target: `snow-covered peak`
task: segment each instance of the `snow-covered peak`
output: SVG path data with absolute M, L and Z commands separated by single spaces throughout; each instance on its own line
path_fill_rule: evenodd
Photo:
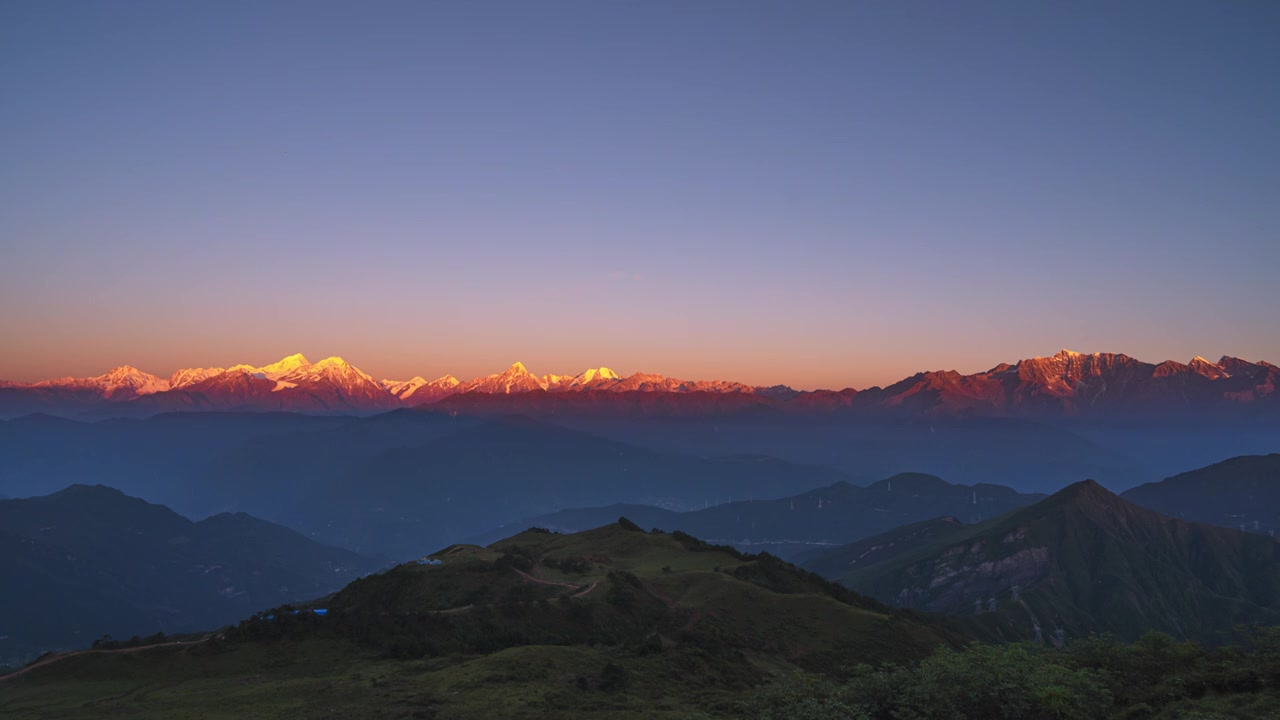
M 101 380 L 104 387 L 104 395 L 109 396 L 123 389 L 137 395 L 145 395 L 169 390 L 169 381 L 150 374 L 128 365 L 124 365 L 113 369 L 96 380 Z
M 446 375 L 429 382 L 408 394 L 400 396 L 402 400 L 410 399 L 415 403 L 435 401 L 458 392 L 462 384 L 458 379 L 451 375 Z
M 345 361 L 344 359 L 338 356 L 332 356 L 323 359 L 311 366 L 316 369 L 320 369 L 332 367 L 343 368 L 350 367 L 350 364 Z M 295 357 L 301 357 L 300 355 Z
M 252 368 L 254 372 L 261 373 L 269 379 L 278 379 L 284 376 L 306 368 L 312 365 L 301 353 L 288 356 L 274 363 L 262 367 Z
M 591 382 L 595 380 L 613 380 L 620 379 L 620 376 L 612 370 L 606 367 L 592 368 L 582 373 L 579 377 L 582 382 Z
M 420 388 L 427 385 L 429 382 L 420 376 L 416 376 L 408 381 L 382 380 L 379 384 L 385 389 L 392 394 L 403 400 L 411 396 Z
M 142 375 L 148 375 L 133 366 L 125 364 L 114 368 L 106 373 L 106 377 L 128 377 Z
M 1035 357 L 1034 360 L 1054 360 L 1064 362 L 1078 362 L 1085 361 L 1102 357 L 1104 353 L 1082 353 L 1063 348 L 1055 354 L 1047 358 Z
M 473 392 L 505 394 L 535 390 L 547 390 L 547 381 L 531 374 L 522 363 L 516 362 L 503 372 L 498 374 L 477 378 L 457 387 L 459 392 Z
M 85 378 L 66 377 L 34 383 L 33 387 L 51 387 L 95 391 L 105 398 L 126 399 L 136 396 L 151 394 L 169 390 L 169 381 L 150 374 L 128 365 L 124 365 L 115 368 L 102 375 Z
M 420 386 L 429 382 L 420 376 L 415 376 L 414 378 L 404 381 L 385 379 L 379 381 L 379 384 L 386 389 L 391 390 L 395 388 L 403 387 L 411 385 L 416 385 Z
M 559 390 L 576 390 L 599 389 L 621 380 L 620 376 L 611 369 L 604 367 L 598 368 L 591 368 L 573 377 L 564 380 L 549 387 Z
M 381 388 L 380 384 L 371 377 L 337 356 L 331 356 L 313 364 L 307 364 L 299 367 L 293 371 L 277 377 L 273 377 L 267 372 L 267 377 L 271 379 L 286 379 L 294 382 L 321 379 L 340 379 L 359 380 Z
M 1210 379 L 1217 379 L 1231 376 L 1222 365 L 1209 361 L 1200 356 L 1197 356 L 1188 363 L 1188 367 L 1195 373 L 1206 377 Z
M 248 366 L 237 366 L 233 368 L 186 368 L 175 371 L 169 379 L 170 389 L 176 389 L 196 384 L 210 378 L 232 370 L 242 369 L 253 370 Z

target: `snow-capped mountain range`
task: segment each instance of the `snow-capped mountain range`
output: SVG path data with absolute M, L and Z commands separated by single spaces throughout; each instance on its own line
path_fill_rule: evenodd
M 1162 412 L 1227 407 L 1280 407 L 1280 368 L 1266 362 L 1252 362 L 1224 355 L 1217 363 L 1198 357 L 1185 364 L 1171 361 L 1151 365 L 1122 354 L 1101 353 L 1085 354 L 1064 350 L 1052 356 L 1027 359 L 966 376 L 953 371 L 923 372 L 881 389 L 800 392 L 784 386 L 758 387 L 722 380 L 689 381 L 640 372 L 624 377 L 606 367 L 591 368 L 574 375 L 535 375 L 519 362 L 499 373 L 462 382 L 449 374 L 437 379 L 377 380 L 337 356 L 313 363 L 299 353 L 267 365 L 179 369 L 167 379 L 124 365 L 97 377 L 55 379 L 32 383 L 0 382 L 0 416 L 11 417 L 31 412 L 145 415 L 178 410 L 266 410 L 317 413 L 357 414 L 426 406 L 453 411 L 499 412 L 626 411 L 674 413 L 716 413 L 763 407 L 790 413 L 879 412 L 919 415 L 1078 415 L 1102 412 Z

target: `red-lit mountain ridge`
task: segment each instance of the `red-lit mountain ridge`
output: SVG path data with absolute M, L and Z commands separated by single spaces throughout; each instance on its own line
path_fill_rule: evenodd
M 967 376 L 954 371 L 923 372 L 881 389 L 798 392 L 784 386 L 756 387 L 724 380 L 687 381 L 643 372 L 624 377 L 607 368 L 592 368 L 575 375 L 534 375 L 520 362 L 499 373 L 462 382 L 448 375 L 435 380 L 378 381 L 337 356 L 312 363 L 299 353 L 265 366 L 238 365 L 230 368 L 190 368 L 178 370 L 166 380 L 125 365 L 93 378 L 65 378 L 26 384 L 0 382 L 0 416 L 11 417 L 34 412 L 69 415 L 140 416 L 172 411 L 286 411 L 329 414 L 366 414 L 407 407 L 486 413 L 624 413 L 669 415 L 762 412 L 794 414 L 860 413 L 917 416 L 973 415 L 998 417 L 1075 416 L 1192 412 L 1274 411 L 1280 408 L 1276 389 L 1280 367 L 1226 356 L 1215 363 L 1198 357 L 1185 364 L 1171 361 L 1151 365 L 1122 354 L 1062 352 L 1051 356 L 1026 359 Z

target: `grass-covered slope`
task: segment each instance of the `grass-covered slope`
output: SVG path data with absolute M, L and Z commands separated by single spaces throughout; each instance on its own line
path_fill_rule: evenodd
M 610 525 L 567 536 L 532 529 L 486 547 L 453 545 L 431 556 L 440 564 L 410 563 L 355 581 L 336 594 L 300 608 L 276 608 L 193 644 L 66 657 L 0 682 L 0 714 L 9 717 L 240 717 L 427 717 L 431 718 L 660 717 L 732 716 L 742 694 L 774 678 L 801 670 L 835 675 L 860 662 L 913 662 L 940 646 L 955 646 L 965 638 L 938 619 L 894 610 L 767 555 L 749 556 L 680 534 L 648 533 L 625 520 Z
M 1170 518 L 1127 502 L 1088 480 L 1071 486 L 1040 503 L 924 544 L 880 562 L 858 567 L 837 576 L 847 585 L 892 604 L 955 614 L 987 616 L 1016 636 L 1031 638 L 1038 630 L 1045 641 L 1097 631 L 1132 638 L 1152 629 L 1209 642 L 1219 641 L 1238 624 L 1280 622 L 1280 544 L 1272 538 Z
M 944 639 L 946 629 L 914 620 L 906 626 L 885 606 L 769 556 L 744 555 L 729 548 L 708 545 L 683 534 L 647 533 L 626 521 L 570 535 L 530 530 L 484 548 L 454 545 L 434 555 L 441 565 L 408 564 L 356 581 L 326 601 L 329 610 L 358 618 L 361 625 L 379 625 L 377 618 L 392 617 L 420 622 L 431 631 L 386 640 L 411 643 L 415 637 L 427 637 L 425 651 L 474 651 L 493 638 L 473 638 L 466 633 L 484 629 L 471 616 L 484 616 L 488 609 L 506 610 L 500 631 L 524 644 L 617 643 L 644 645 L 677 642 L 781 654 L 799 664 L 819 668 L 852 637 L 857 637 L 860 658 L 867 661 L 911 659 Z

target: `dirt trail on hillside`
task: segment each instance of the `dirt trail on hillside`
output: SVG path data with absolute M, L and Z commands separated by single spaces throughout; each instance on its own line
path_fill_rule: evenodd
M 597 586 L 598 581 L 594 582 L 587 586 L 561 582 L 551 581 L 535 577 L 517 568 L 511 568 L 527 581 L 540 584 L 558 586 L 573 589 L 578 591 L 570 597 L 580 597 L 584 596 L 593 590 Z
M 207 641 L 213 636 L 206 636 L 197 640 L 168 642 L 127 648 L 111 649 L 92 649 L 65 653 L 52 656 L 26 666 L 12 673 L 0 676 L 0 683 L 4 682 L 23 675 L 30 671 L 44 667 L 64 659 L 89 654 L 118 654 L 138 652 L 156 648 L 199 644 Z
M 468 605 L 443 610 L 429 611 L 430 614 L 445 615 L 462 613 L 474 608 L 474 604 L 466 604 Z
M 574 584 L 552 581 L 547 580 L 535 577 L 517 568 L 513 568 L 518 574 L 528 581 L 540 584 L 560 586 L 574 589 L 578 589 L 582 586 Z

